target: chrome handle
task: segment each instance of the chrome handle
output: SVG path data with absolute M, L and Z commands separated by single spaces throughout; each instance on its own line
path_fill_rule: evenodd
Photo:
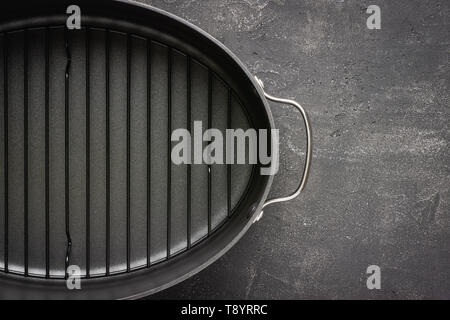
M 264 203 L 262 209 L 272 204 L 277 203 L 289 201 L 297 197 L 303 190 L 307 182 L 309 174 L 311 161 L 312 151 L 312 139 L 311 126 L 306 112 L 300 104 L 292 100 L 287 99 L 277 98 L 268 94 L 265 91 L 264 94 L 267 99 L 278 103 L 289 104 L 297 108 L 300 112 L 302 116 L 305 125 L 307 138 L 306 155 L 306 160 L 302 175 L 301 181 L 297 189 L 291 195 L 284 197 L 270 199 Z M 258 83 L 264 91 L 264 86 L 262 81 L 256 77 L 255 77 Z M 261 215 L 257 218 L 260 218 L 262 214 Z

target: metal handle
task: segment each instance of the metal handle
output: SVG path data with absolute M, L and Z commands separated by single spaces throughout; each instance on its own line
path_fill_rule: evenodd
M 276 203 L 289 201 L 297 197 L 303 190 L 306 184 L 309 174 L 310 166 L 311 162 L 312 146 L 312 136 L 310 123 L 306 112 L 300 104 L 292 100 L 287 99 L 277 98 L 268 94 L 265 91 L 264 94 L 267 99 L 276 102 L 285 104 L 289 104 L 297 108 L 300 112 L 302 116 L 305 125 L 307 137 L 306 156 L 306 160 L 300 184 L 299 185 L 295 192 L 288 196 L 278 198 L 270 199 L 264 203 L 262 209 L 272 204 Z M 264 85 L 262 81 L 256 77 L 255 77 L 257 81 L 260 85 L 264 92 Z

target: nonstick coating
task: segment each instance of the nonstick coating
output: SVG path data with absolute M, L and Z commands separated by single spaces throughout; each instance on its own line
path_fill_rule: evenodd
M 199 29 L 176 17 L 151 7 L 120 1 L 38 1 L 26 7 L 0 7 L 0 58 L 3 63 L 0 69 L 0 120 L 2 158 L 0 162 L 0 298 L 135 298 L 161 290 L 193 275 L 223 255 L 249 228 L 267 196 L 273 177 L 260 175 L 260 165 L 188 165 L 176 166 L 170 162 L 170 132 L 177 128 L 191 128 L 194 119 L 216 128 L 273 128 L 273 120 L 261 89 L 234 55 L 217 41 Z M 68 31 L 64 28 L 66 7 L 76 3 L 82 10 L 82 30 Z M 81 290 L 67 290 L 64 278 L 67 264 L 80 265 L 83 280 Z

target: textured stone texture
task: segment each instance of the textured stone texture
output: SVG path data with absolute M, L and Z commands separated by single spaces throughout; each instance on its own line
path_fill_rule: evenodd
M 311 177 L 305 193 L 294 201 L 268 208 L 264 216 L 232 250 L 217 262 L 193 278 L 154 296 L 158 298 L 327 299 L 368 298 L 450 298 L 450 106 L 449 102 L 450 54 L 450 2 L 446 0 L 378 0 L 374 1 L 344 0 L 242 0 L 207 1 L 199 0 L 155 0 L 146 2 L 182 17 L 209 32 L 236 53 L 252 73 L 264 80 L 268 92 L 277 96 L 295 98 L 309 111 L 314 132 L 314 151 Z M 298 114 L 288 106 L 272 105 L 277 127 L 281 129 L 281 172 L 275 179 L 271 195 L 285 195 L 295 187 L 304 158 L 304 131 Z M 366 290 L 366 267 L 371 264 L 380 265 L 382 272 L 382 290 Z M 382 30 L 367 30 L 365 8 L 372 4 L 380 5 L 382 12 Z

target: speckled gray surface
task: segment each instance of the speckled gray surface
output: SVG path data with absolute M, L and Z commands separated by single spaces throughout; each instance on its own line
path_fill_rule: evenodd
M 311 179 L 304 194 L 294 201 L 268 208 L 264 216 L 233 249 L 217 262 L 189 280 L 158 294 L 153 298 L 240 299 L 314 299 L 385 298 L 389 299 L 450 298 L 450 106 L 449 102 L 450 54 L 450 2 L 446 0 L 376 0 L 372 1 L 322 0 L 223 0 L 204 1 L 198 0 L 156 0 L 145 2 L 182 17 L 209 32 L 233 51 L 253 73 L 265 81 L 267 91 L 275 95 L 298 99 L 309 112 L 314 132 L 314 149 Z M 304 157 L 304 130 L 300 125 L 299 115 L 288 106 L 272 105 L 277 127 L 281 129 L 281 171 L 275 179 L 271 195 L 285 195 L 294 188 Z M 382 30 L 367 30 L 365 8 L 372 3 L 381 6 Z M 382 289 L 369 291 L 366 287 L 366 267 L 372 264 L 380 265 Z

